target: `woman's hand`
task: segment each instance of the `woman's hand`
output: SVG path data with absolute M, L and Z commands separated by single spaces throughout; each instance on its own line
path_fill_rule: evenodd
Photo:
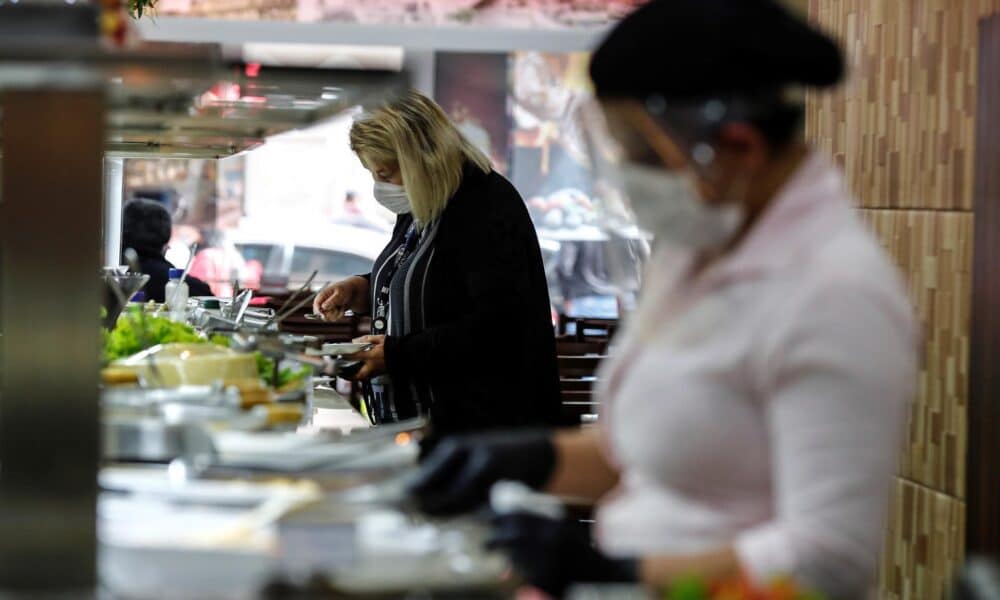
M 539 490 L 551 476 L 557 460 L 551 432 L 543 430 L 524 430 L 520 431 L 502 431 L 444 438 L 423 461 L 415 477 L 409 482 L 409 491 L 423 511 L 435 515 L 447 515 L 474 510 L 486 502 L 493 484 L 500 480 L 518 481 Z
M 368 312 L 370 302 L 369 295 L 370 284 L 364 277 L 354 276 L 329 285 L 319 292 L 313 302 L 313 312 L 322 316 L 325 321 L 335 321 L 341 319 L 347 310 L 364 313 Z
M 372 348 L 368 350 L 359 352 L 345 358 L 361 361 L 363 364 L 361 368 L 353 378 L 357 380 L 362 380 L 371 378 L 382 374 L 386 372 L 385 356 L 384 354 L 385 340 L 385 335 L 368 335 L 352 340 L 356 343 L 372 344 Z
M 577 582 L 600 583 L 635 582 L 639 581 L 639 562 L 631 558 L 612 558 L 595 549 L 585 528 L 578 521 L 558 520 L 526 513 L 512 513 L 493 517 L 493 534 L 487 542 L 488 547 L 505 551 L 526 582 L 556 598 L 562 598 L 569 586 Z

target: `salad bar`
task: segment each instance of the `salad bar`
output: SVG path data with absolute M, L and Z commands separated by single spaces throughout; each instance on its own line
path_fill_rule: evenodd
M 434 522 L 418 514 L 407 498 L 406 483 L 417 457 L 424 421 L 417 420 L 375 429 L 333 385 L 344 354 L 358 350 L 350 343 L 323 343 L 323 337 L 283 332 L 276 317 L 312 295 L 304 288 L 271 309 L 250 298 L 190 298 L 180 312 L 155 303 L 127 302 L 112 323 L 106 306 L 103 332 L 101 409 L 102 465 L 99 476 L 98 527 L 100 585 L 112 594 L 125 597 L 255 597 L 263 591 L 280 596 L 309 590 L 335 597 L 394 597 L 422 589 L 434 596 L 503 597 L 510 587 L 506 559 L 483 550 L 484 527 L 473 518 Z M 105 272 L 105 284 L 113 288 L 134 279 L 130 272 Z M 128 289 L 117 289 L 110 299 L 138 292 L 142 281 Z
M 51 589 L 67 597 L 153 598 L 247 598 L 265 596 L 392 597 L 423 589 L 430 596 L 503 597 L 511 586 L 506 561 L 482 549 L 483 526 L 475 520 L 433 521 L 415 511 L 404 493 L 427 424 L 421 419 L 373 429 L 350 396 L 337 392 L 338 376 L 350 370 L 349 348 L 328 344 L 350 342 L 359 322 L 324 324 L 306 318 L 312 292 L 309 287 L 267 304 L 245 292 L 234 299 L 169 296 L 167 305 L 129 301 L 148 281 L 138 268 L 109 267 L 97 278 L 105 227 L 101 156 L 221 157 L 249 148 L 275 134 L 310 124 L 395 93 L 405 82 L 400 73 L 291 68 L 257 63 L 250 76 L 241 49 L 211 45 L 147 44 L 124 50 L 105 48 L 95 41 L 93 6 L 67 5 L 60 8 L 4 7 L 5 31 L 19 22 L 17 39 L 6 37 L 0 51 L 0 188 L 0 278 L 0 413 L 0 587 L 34 593 Z M 219 99 L 207 93 L 215 84 L 237 80 L 246 97 Z M 37 177 L 45 169 L 59 177 Z

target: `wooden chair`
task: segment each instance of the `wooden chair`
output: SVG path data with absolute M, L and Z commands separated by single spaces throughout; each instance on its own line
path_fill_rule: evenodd
M 560 395 L 563 403 L 590 404 L 595 404 L 592 391 L 580 390 L 561 390 Z
M 575 335 L 559 335 L 556 340 L 557 358 L 562 406 L 562 417 L 566 425 L 578 426 L 597 413 L 598 404 L 592 396 L 596 380 L 596 373 L 601 361 L 607 356 L 608 340 L 582 340 Z
M 567 316 L 567 315 L 560 313 L 558 315 L 557 332 L 557 336 L 575 336 L 575 329 L 576 318 Z M 570 329 L 574 330 L 571 334 Z M 573 324 L 571 328 L 571 323 Z
M 561 336 L 556 338 L 556 355 L 563 356 L 606 355 L 608 348 L 608 343 L 605 341 L 580 341 L 571 336 Z
M 612 319 L 581 317 L 569 317 L 565 315 L 559 315 L 558 330 L 559 336 L 567 336 L 579 341 L 608 341 L 613 337 L 618 327 L 618 319 Z
M 597 355 L 589 356 L 557 356 L 559 377 L 563 379 L 579 379 L 583 378 L 594 377 L 600 363 L 605 357 Z
M 608 341 L 613 337 L 617 330 L 618 326 L 618 319 L 612 319 L 582 318 L 577 320 L 576 326 L 577 336 L 581 341 L 598 340 Z
M 595 402 L 590 392 L 573 392 L 563 391 L 561 394 L 562 401 L 561 406 L 561 412 L 562 418 L 565 424 L 573 426 L 578 426 L 582 424 L 587 417 L 598 414 L 600 405 L 599 402 Z
M 591 378 L 580 379 L 578 378 L 560 378 L 560 390 L 564 392 L 592 392 L 596 384 L 596 380 Z

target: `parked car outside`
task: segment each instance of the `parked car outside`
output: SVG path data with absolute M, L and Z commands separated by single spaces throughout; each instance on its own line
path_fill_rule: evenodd
M 314 229 L 291 231 L 285 228 L 275 227 L 270 232 L 243 228 L 229 234 L 230 239 L 248 264 L 256 263 L 262 266 L 261 288 L 296 288 L 302 285 L 314 270 L 319 271 L 311 287 L 317 289 L 327 283 L 337 281 L 346 277 L 369 272 L 375 259 L 389 241 L 389 234 L 368 229 L 335 224 L 322 226 Z

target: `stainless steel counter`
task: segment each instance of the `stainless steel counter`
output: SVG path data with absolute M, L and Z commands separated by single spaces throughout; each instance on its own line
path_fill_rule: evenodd
M 332 437 L 309 430 L 253 440 L 217 440 L 224 458 L 227 446 L 250 442 L 262 452 L 269 447 L 295 453 L 315 451 L 314 438 L 325 439 L 343 455 L 356 454 L 350 461 L 336 460 L 327 468 L 288 472 L 273 468 L 261 469 L 215 466 L 194 474 L 175 466 L 113 465 L 101 471 L 101 494 L 98 506 L 99 571 L 101 584 L 114 594 L 135 598 L 254 598 L 263 585 L 279 580 L 286 586 L 303 586 L 317 574 L 340 597 L 400 597 L 415 590 L 426 590 L 429 597 L 505 597 L 509 591 L 506 559 L 483 550 L 484 526 L 474 518 L 445 521 L 430 520 L 410 510 L 401 487 L 415 460 L 415 438 L 399 438 L 400 432 L 363 429 L 351 434 L 335 433 Z M 329 389 L 319 389 L 313 398 L 316 413 L 353 411 L 344 397 Z

